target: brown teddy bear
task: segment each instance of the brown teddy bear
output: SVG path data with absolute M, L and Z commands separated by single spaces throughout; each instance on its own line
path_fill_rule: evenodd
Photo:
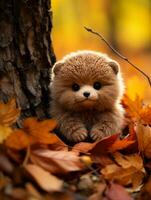
M 52 117 L 58 121 L 58 127 L 62 135 L 68 140 L 74 142 L 78 142 L 86 140 L 87 138 L 91 138 L 94 141 L 113 134 L 120 132 L 123 122 L 124 111 L 121 105 L 120 106 L 120 101 L 124 91 L 124 85 L 121 76 L 119 64 L 115 61 L 111 59 L 106 55 L 98 52 L 92 51 L 77 51 L 79 52 L 72 53 L 66 56 L 61 60 L 59 61 L 53 66 L 52 81 L 51 85 L 50 85 L 52 97 L 52 103 L 51 107 Z

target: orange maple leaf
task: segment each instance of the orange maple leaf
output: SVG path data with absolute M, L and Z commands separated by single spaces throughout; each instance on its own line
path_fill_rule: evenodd
M 60 140 L 55 134 L 48 132 L 51 131 L 56 127 L 56 121 L 52 119 L 41 121 L 39 121 L 35 118 L 27 118 L 26 120 L 25 118 L 23 125 L 23 129 L 17 129 L 9 135 L 5 142 L 6 146 L 19 150 L 25 148 L 29 145 L 36 144 L 36 143 L 47 144 L 53 144 L 59 141 Z
M 35 118 L 28 118 L 24 120 L 23 126 L 24 133 L 25 131 L 28 135 L 29 133 L 30 143 L 37 143 L 48 144 L 52 144 L 58 141 L 58 137 L 54 134 L 49 132 L 51 131 L 56 127 L 57 123 L 56 121 L 52 119 L 48 119 L 43 121 L 39 121 Z
M 21 129 L 16 130 L 18 129 L 14 130 L 7 138 L 5 142 L 5 145 L 11 148 L 13 148 L 17 150 L 19 150 L 27 147 L 30 143 L 28 135 Z
M 137 96 L 135 99 L 136 100 L 131 100 L 126 94 L 123 99 L 123 104 L 129 117 L 133 120 L 131 121 L 139 122 L 137 121 L 147 124 L 151 124 L 151 106 L 143 104 L 143 103 L 142 99 Z
M 133 124 L 132 123 L 129 127 L 129 132 L 128 136 L 122 139 L 120 139 L 118 138 L 108 149 L 108 151 L 112 153 L 119 150 L 123 150 L 134 149 L 132 150 L 136 152 L 138 150 L 137 145 L 137 140 L 136 133 L 134 129 Z
M 125 108 L 126 112 L 130 118 L 132 118 L 133 121 L 140 120 L 141 116 L 140 118 L 140 111 L 142 108 L 142 99 L 139 98 L 139 96 L 136 96 L 135 100 L 130 99 L 126 94 L 123 98 L 123 101 L 122 101 Z
M 140 110 L 140 116 L 143 122 L 143 123 L 150 124 L 151 124 L 151 106 L 147 106 L 143 108 Z

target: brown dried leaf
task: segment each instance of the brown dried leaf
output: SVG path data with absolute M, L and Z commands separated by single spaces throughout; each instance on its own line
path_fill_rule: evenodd
M 151 175 L 149 178 L 142 188 L 139 194 L 138 199 L 139 200 L 150 200 L 151 198 Z
M 72 149 L 72 151 L 78 153 L 76 154 L 82 153 L 86 153 L 92 149 L 93 149 L 93 148 L 97 143 L 98 142 L 91 143 L 85 142 L 81 142 L 76 144 L 75 144 Z
M 35 200 L 37 199 L 38 200 L 42 199 L 42 195 L 40 193 L 32 184 L 28 182 L 28 184 L 27 182 L 25 186 L 27 191 L 32 197 L 37 198 Z
M 148 126 L 145 126 L 141 124 L 137 124 L 136 129 L 137 136 L 138 142 L 138 146 L 139 150 L 145 157 L 150 158 L 151 158 L 151 127 L 147 125 Z
M 40 150 L 33 151 L 32 154 L 32 160 L 33 158 L 36 160 L 33 160 L 38 162 L 36 163 L 43 167 L 48 169 L 46 166 L 49 165 L 49 170 L 53 173 L 65 173 L 73 171 L 78 171 L 84 168 L 84 164 L 81 161 L 79 156 L 77 156 L 77 154 L 73 152 L 61 151 L 55 151 L 39 149 Z
M 121 153 L 117 152 L 113 154 L 115 161 L 123 168 L 134 167 L 138 170 L 142 170 L 143 168 L 143 161 L 141 157 L 137 154 L 133 154 L 129 155 L 125 156 L 127 155 L 122 155 Z
M 134 154 L 126 156 L 119 153 L 115 153 L 113 156 L 117 164 L 114 164 L 108 165 L 104 168 L 101 171 L 101 172 L 107 180 L 113 180 L 119 183 L 120 184 L 125 185 L 132 184 L 133 188 L 136 187 L 138 187 L 142 182 L 145 175 L 145 171 L 143 167 L 143 162 L 140 156 L 136 154 Z
M 106 187 L 106 184 L 104 183 L 105 184 L 101 183 L 100 183 L 97 188 L 96 187 L 97 192 L 91 195 L 88 199 L 89 200 L 103 200 L 103 195 L 104 197 L 103 193 Z
M 63 181 L 59 179 L 53 175 L 46 171 L 40 167 L 36 165 L 30 164 L 29 164 L 25 166 L 25 168 L 31 176 L 32 176 L 42 189 L 48 192 L 55 191 L 61 191 L 61 189 L 63 185 Z

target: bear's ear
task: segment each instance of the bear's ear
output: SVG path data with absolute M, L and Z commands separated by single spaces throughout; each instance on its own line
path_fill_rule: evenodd
M 53 67 L 53 69 L 52 69 L 54 74 L 57 75 L 61 68 L 63 64 L 62 62 L 56 62 Z
M 116 75 L 119 71 L 119 64 L 115 61 L 111 61 L 110 60 L 109 65 L 113 70 Z

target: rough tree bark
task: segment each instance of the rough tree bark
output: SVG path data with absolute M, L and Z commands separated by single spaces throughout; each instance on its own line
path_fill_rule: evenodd
M 49 117 L 49 108 L 50 94 L 48 86 L 50 81 L 49 77 L 50 69 L 55 61 L 55 57 L 52 46 L 50 35 L 52 27 L 52 14 L 50 8 L 50 0 L 0 0 L 0 101 L 7 102 L 10 98 L 15 97 L 18 105 L 22 109 L 21 118 L 32 116 L 37 116 L 38 118 L 42 118 Z

